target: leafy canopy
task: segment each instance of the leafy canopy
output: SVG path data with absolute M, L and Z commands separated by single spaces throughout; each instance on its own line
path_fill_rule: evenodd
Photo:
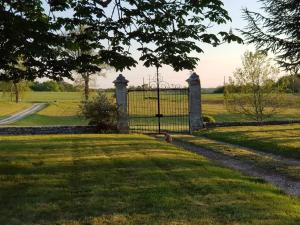
M 199 59 L 192 54 L 204 52 L 200 45 L 206 43 L 217 47 L 221 43 L 234 41 L 241 42 L 242 40 L 230 32 L 213 32 L 210 28 L 214 25 L 219 25 L 230 21 L 230 17 L 224 8 L 221 0 L 102 0 L 50 0 L 43 4 L 41 0 L 13 0 L 11 1 L 1 1 L 0 6 L 0 61 L 1 79 L 31 79 L 44 76 L 58 79 L 64 77 L 72 77 L 70 71 L 77 69 L 95 71 L 101 69 L 97 65 L 105 64 L 120 70 L 136 66 L 138 60 L 143 61 L 145 66 L 153 66 L 160 67 L 164 64 L 172 66 L 176 71 L 184 69 L 194 69 Z M 25 73 L 14 72 L 13 66 L 21 55 L 24 60 L 24 65 L 27 69 Z M 82 50 L 80 57 L 72 57 L 68 50 Z M 74 30 L 83 28 L 84 32 L 75 35 Z M 139 55 L 136 59 L 132 55 Z
M 23 79 L 32 80 L 38 77 L 43 77 L 45 76 L 56 79 L 60 78 L 61 76 L 70 77 L 66 64 L 56 47 L 61 45 L 63 42 L 63 38 L 52 31 L 52 25 L 50 17 L 46 14 L 41 1 L 33 0 L 5 0 L 0 2 L 0 80 L 10 80 L 19 81 Z M 18 66 L 20 59 L 22 62 L 22 67 Z

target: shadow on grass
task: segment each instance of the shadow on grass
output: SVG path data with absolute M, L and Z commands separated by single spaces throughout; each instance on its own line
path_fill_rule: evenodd
M 219 129 L 211 129 L 203 132 L 199 132 L 198 135 L 217 140 L 239 145 L 242 146 L 251 148 L 262 151 L 279 155 L 289 158 L 300 159 L 300 149 L 298 145 L 292 145 L 290 144 L 297 140 L 300 140 L 299 129 L 270 130 L 254 131 L 249 128 L 249 131 L 221 131 L 221 133 Z M 274 135 L 263 136 L 268 132 Z M 278 131 L 279 133 L 275 133 Z
M 300 211 L 299 200 L 285 196 L 281 192 L 259 180 L 243 176 L 236 172 L 216 165 L 197 155 L 180 150 L 170 145 L 156 141 L 144 136 L 128 136 L 120 135 L 114 138 L 109 135 L 95 135 L 85 138 L 79 136 L 74 136 L 56 137 L 60 141 L 56 144 L 51 140 L 39 144 L 35 141 L 28 141 L 22 145 L 10 142 L 0 143 L 0 150 L 5 146 L 6 151 L 0 151 L 0 172 L 1 176 L 0 191 L 0 224 L 131 224 L 168 224 L 172 223 L 191 224 L 255 224 L 264 221 L 270 224 L 278 221 L 282 224 L 298 224 Z M 52 147 L 47 149 L 40 149 L 48 145 Z

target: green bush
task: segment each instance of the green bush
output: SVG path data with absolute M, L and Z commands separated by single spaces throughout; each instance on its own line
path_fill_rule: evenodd
M 216 121 L 213 117 L 208 115 L 204 115 L 203 117 L 203 121 L 207 123 L 215 123 Z
M 86 102 L 83 102 L 80 107 L 82 115 L 91 122 L 88 123 L 91 125 L 95 125 L 101 130 L 117 130 L 118 109 L 113 99 L 109 99 L 104 93 L 98 92 L 97 96 L 93 98 L 93 99 Z

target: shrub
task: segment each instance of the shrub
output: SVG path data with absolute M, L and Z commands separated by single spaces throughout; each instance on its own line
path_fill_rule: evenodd
M 216 121 L 213 117 L 208 115 L 204 115 L 203 117 L 203 121 L 207 123 L 215 123 Z
M 91 122 L 88 123 L 91 125 L 95 125 L 101 130 L 117 130 L 118 109 L 113 99 L 109 99 L 104 93 L 98 92 L 97 96 L 91 100 L 82 103 L 80 107 L 82 115 Z

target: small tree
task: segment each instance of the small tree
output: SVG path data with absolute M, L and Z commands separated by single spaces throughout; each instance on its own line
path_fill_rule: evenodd
M 272 66 L 270 60 L 264 52 L 258 51 L 254 53 L 250 52 L 245 53 L 242 60 L 242 68 L 237 69 L 234 73 L 233 78 L 230 78 L 229 84 L 226 85 L 225 94 L 225 101 L 227 109 L 232 112 L 244 114 L 248 116 L 248 117 L 257 121 L 261 121 L 274 115 L 282 104 L 282 95 L 281 95 L 283 87 L 276 85 L 276 77 L 280 71 L 276 67 Z

